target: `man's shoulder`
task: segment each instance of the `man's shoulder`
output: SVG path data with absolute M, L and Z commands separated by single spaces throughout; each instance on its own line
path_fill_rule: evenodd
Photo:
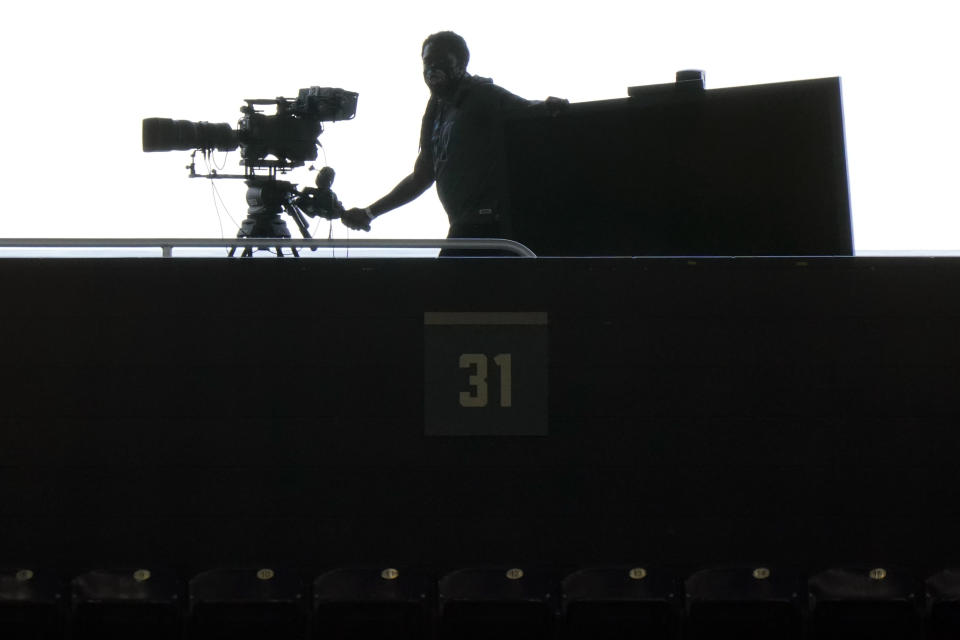
M 501 86 L 494 83 L 491 78 L 473 77 L 473 81 L 465 95 L 465 100 L 475 100 L 487 102 L 494 102 L 502 106 L 522 106 L 530 102 L 518 96 Z
M 495 83 L 492 78 L 473 76 L 467 90 L 471 93 L 490 94 L 497 94 L 508 91 Z

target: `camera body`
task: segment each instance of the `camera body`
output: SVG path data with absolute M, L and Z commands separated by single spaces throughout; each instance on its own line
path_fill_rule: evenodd
M 299 90 L 297 99 L 286 98 L 247 100 L 245 106 L 240 109 L 243 115 L 238 124 L 237 133 L 243 164 L 254 167 L 275 166 L 282 168 L 298 166 L 317 158 L 317 140 L 323 129 L 321 123 L 351 119 L 355 116 L 358 94 L 337 88 L 311 87 Z M 276 105 L 276 113 L 268 116 L 257 110 L 257 105 Z M 275 156 L 276 162 L 265 159 L 269 155 Z

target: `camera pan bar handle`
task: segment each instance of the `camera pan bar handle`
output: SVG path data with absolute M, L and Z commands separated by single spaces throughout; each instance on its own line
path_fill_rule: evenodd
M 302 235 L 303 239 L 311 239 L 312 237 L 309 231 L 308 225 L 300 208 L 291 202 L 285 202 L 282 206 L 287 214 L 293 219 Z M 311 250 L 317 250 L 314 246 Z

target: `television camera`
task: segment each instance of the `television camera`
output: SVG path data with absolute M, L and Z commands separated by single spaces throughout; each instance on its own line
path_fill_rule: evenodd
M 162 118 L 145 118 L 142 124 L 142 143 L 144 152 L 192 150 L 189 178 L 243 179 L 247 186 L 248 214 L 237 234 L 237 238 L 290 238 L 290 233 L 280 214 L 285 212 L 293 219 L 304 238 L 311 238 L 305 216 L 338 219 L 345 210 L 331 189 L 335 174 L 331 167 L 322 167 L 313 186 L 300 189 L 290 181 L 278 180 L 277 176 L 317 158 L 322 123 L 351 119 L 355 116 L 358 94 L 340 88 L 312 87 L 299 89 L 298 98 L 247 99 L 241 109 L 242 115 L 235 130 L 227 123 L 195 122 Z M 206 156 L 215 151 L 232 151 L 240 147 L 244 174 L 221 174 L 213 170 L 206 174 L 197 174 L 195 166 L 196 151 L 200 151 Z M 276 106 L 275 114 L 265 114 L 257 108 L 270 105 Z M 252 247 L 243 251 L 244 256 L 252 255 Z M 278 257 L 283 251 L 277 248 Z

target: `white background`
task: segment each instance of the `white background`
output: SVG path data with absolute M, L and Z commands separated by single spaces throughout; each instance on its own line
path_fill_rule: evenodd
M 3 202 L 0 217 L 0 237 L 234 237 L 237 226 L 216 210 L 209 181 L 187 178 L 188 152 L 142 153 L 141 119 L 154 116 L 236 124 L 243 98 L 295 97 L 298 88 L 313 85 L 340 87 L 360 93 L 356 120 L 328 125 L 321 139 L 328 163 L 338 171 L 334 189 L 347 207 L 371 204 L 411 170 L 416 153 L 420 120 L 428 93 L 421 80 L 420 45 L 427 33 L 450 28 L 464 35 L 473 54 L 469 69 L 531 100 L 553 95 L 577 101 L 623 97 L 627 86 L 671 82 L 677 69 L 705 69 L 708 88 L 841 75 L 856 250 L 960 250 L 957 82 L 958 44 L 951 2 L 751 1 L 699 2 L 524 1 L 434 2 L 175 0 L 161 3 L 53 0 L 6 4 L 0 25 Z M 444 237 L 447 221 L 432 190 L 415 202 L 378 220 L 368 237 Z M 218 188 L 233 219 L 239 222 L 246 212 L 242 182 L 219 181 Z M 313 180 L 304 168 L 288 178 L 303 185 Z M 224 171 L 238 172 L 238 152 L 227 157 Z M 348 237 L 347 229 L 334 222 L 333 237 Z M 323 221 L 316 234 L 325 238 L 329 226 Z

